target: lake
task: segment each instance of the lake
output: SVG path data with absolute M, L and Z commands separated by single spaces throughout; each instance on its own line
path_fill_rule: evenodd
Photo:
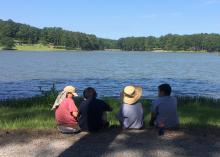
M 157 94 L 157 86 L 162 83 L 168 83 L 172 86 L 174 95 L 197 96 L 205 96 L 217 98 L 220 98 L 220 55 L 207 53 L 167 53 L 145 52 L 104 52 L 100 51 L 76 52 L 72 51 L 66 52 L 32 52 L 10 51 L 0 51 L 0 99 L 3 99 L 11 97 L 19 98 L 20 97 L 29 97 L 40 93 L 38 89 L 46 90 L 50 89 L 53 83 L 60 90 L 66 85 L 72 85 L 76 86 L 80 95 L 82 95 L 82 90 L 89 86 L 95 87 L 97 89 L 99 96 L 119 96 L 120 93 L 123 87 L 130 84 L 139 85 L 143 87 L 143 95 L 146 97 L 155 97 Z

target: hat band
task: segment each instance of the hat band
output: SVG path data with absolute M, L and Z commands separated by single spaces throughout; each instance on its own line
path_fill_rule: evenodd
M 135 96 L 135 92 L 131 95 L 130 95 L 126 93 L 124 93 L 125 96 L 131 98 L 133 98 Z

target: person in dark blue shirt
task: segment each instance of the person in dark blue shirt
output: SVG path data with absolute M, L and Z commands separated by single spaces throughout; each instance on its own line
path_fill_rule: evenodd
M 86 88 L 83 93 L 84 101 L 80 104 L 79 109 L 79 125 L 82 131 L 96 132 L 97 131 L 109 125 L 108 124 L 108 123 L 105 116 L 106 116 L 105 112 L 108 111 L 112 111 L 112 108 L 102 100 L 98 99 L 97 98 L 97 94 L 94 88 L 90 87 Z

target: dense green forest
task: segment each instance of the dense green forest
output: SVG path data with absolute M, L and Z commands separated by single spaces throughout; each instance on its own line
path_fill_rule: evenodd
M 46 27 L 42 29 L 37 28 L 29 25 L 17 23 L 10 20 L 6 21 L 0 20 L 0 45 L 2 45 L 5 49 L 9 49 L 13 48 L 15 44 L 36 44 L 40 43 L 46 45 L 52 45 L 56 47 L 57 48 L 74 49 L 91 50 L 101 50 L 111 48 L 116 48 L 117 46 L 117 41 L 115 40 L 106 39 L 98 38 L 94 35 L 87 34 L 83 33 L 64 30 L 62 28 L 56 27 Z
M 220 52 L 220 35 L 218 34 L 199 34 L 187 35 L 183 35 L 167 34 L 169 35 L 162 36 L 158 38 L 152 36 L 146 37 L 134 37 L 122 38 L 118 40 L 118 45 L 120 49 L 125 50 L 132 51 L 130 50 L 137 51 L 148 51 L 157 50 L 178 51 L 199 51 L 216 52 L 214 51 Z
M 94 50 L 115 49 L 119 49 L 129 51 L 151 51 L 156 50 L 179 51 L 205 51 L 212 52 L 216 51 L 220 52 L 220 34 L 208 34 L 204 33 L 200 34 L 184 35 L 169 34 L 164 36 L 158 37 L 149 36 L 147 37 L 132 37 L 122 38 L 118 40 L 105 39 L 96 37 L 95 35 L 87 34 L 79 32 L 68 31 L 58 27 L 46 27 L 41 29 L 28 25 L 15 22 L 11 20 L 4 21 L 0 19 L 0 46 L 6 49 L 12 49 L 15 45 L 30 44 L 37 44 L 50 45 L 58 48 L 71 49 Z

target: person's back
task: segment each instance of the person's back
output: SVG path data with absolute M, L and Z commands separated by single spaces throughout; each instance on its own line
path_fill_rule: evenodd
M 143 109 L 142 104 L 139 102 L 138 101 L 140 98 L 142 94 L 142 88 L 137 86 L 126 86 L 123 91 L 122 95 L 123 103 L 117 116 L 117 117 L 121 124 L 123 129 L 139 129 L 143 127 L 144 120 Z
M 179 121 L 177 113 L 177 101 L 175 97 L 169 96 L 163 96 L 165 97 L 160 97 L 153 102 L 153 108 L 156 108 L 157 114 L 156 121 L 157 123 L 162 122 L 164 122 L 166 127 L 168 128 L 175 127 L 179 125 Z
M 155 125 L 158 127 L 164 127 L 169 128 L 178 127 L 179 123 L 179 119 L 177 113 L 177 99 L 174 97 L 170 96 L 172 90 L 169 84 L 163 84 L 158 87 L 158 98 L 152 102 L 151 111 L 151 118 L 150 125 Z
M 77 112 L 77 109 L 73 100 L 74 99 L 69 98 L 65 98 L 56 110 L 55 112 L 55 116 L 56 118 L 57 124 L 62 125 L 72 126 L 76 124 L 77 124 L 77 119 L 70 114 L 73 112 Z
M 143 111 L 142 104 L 138 102 L 139 103 L 131 104 L 133 105 L 126 104 L 122 104 L 121 109 L 118 116 L 120 116 L 117 118 L 121 119 L 124 130 L 125 129 L 133 128 L 134 129 L 139 129 L 143 127 L 143 119 L 144 119 L 143 115 Z
M 57 123 L 57 127 L 60 132 L 63 133 L 76 133 L 79 131 L 78 126 L 78 122 L 77 118 L 78 114 L 78 110 L 73 99 L 74 96 L 78 96 L 76 92 L 74 91 L 76 90 L 75 87 L 71 86 L 66 86 L 63 90 L 57 97 L 52 108 L 53 109 L 55 110 L 55 118 Z
M 85 100 L 80 104 L 79 111 L 80 116 L 79 119 L 79 124 L 81 129 L 85 131 L 89 131 L 92 132 L 97 131 L 104 127 L 105 123 L 104 119 L 103 118 L 104 112 L 112 110 L 109 105 L 108 105 L 103 101 L 99 99 L 96 99 L 96 94 L 94 95 L 91 94 L 90 96 L 85 96 L 86 100 Z M 91 91 L 95 92 L 95 90 L 93 88 L 89 87 L 84 91 L 84 95 L 86 95 L 86 92 L 91 90 Z
M 104 112 L 107 111 L 111 111 L 110 107 L 103 101 L 98 99 L 94 99 L 90 104 L 89 106 L 88 115 L 88 129 L 91 131 L 96 131 L 102 128 L 103 126 L 104 128 L 105 123 L 103 117 Z

